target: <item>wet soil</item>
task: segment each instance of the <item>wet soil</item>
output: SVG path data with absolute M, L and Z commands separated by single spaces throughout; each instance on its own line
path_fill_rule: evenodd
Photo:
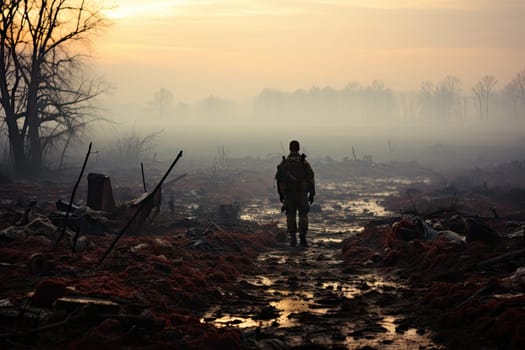
M 251 345 L 260 344 L 266 339 L 276 339 L 290 346 L 301 346 L 314 345 L 332 349 L 385 348 L 397 349 L 420 348 L 441 348 L 431 340 L 429 329 L 415 325 L 408 326 L 404 321 L 407 316 L 400 304 L 409 286 L 396 275 L 386 275 L 373 266 L 373 260 L 351 265 L 345 263 L 342 254 L 342 242 L 362 231 L 366 223 L 392 220 L 392 214 L 379 204 L 388 196 L 397 194 L 397 184 L 402 183 L 412 183 L 409 179 L 355 178 L 350 182 L 319 181 L 318 187 L 323 195 L 317 204 L 319 210 L 310 214 L 311 229 L 308 235 L 309 247 L 290 247 L 285 236 L 280 247 L 260 254 L 249 275 L 242 276 L 220 304 L 213 307 L 203 316 L 202 321 L 221 327 L 239 327 Z M 284 231 L 284 218 L 269 202 L 260 200 L 255 204 L 249 205 L 241 217 L 259 221 L 276 220 Z M 425 181 L 415 177 L 416 182 Z
M 430 338 L 428 330 L 423 327 L 417 328 L 406 327 L 403 323 L 406 316 L 399 304 L 409 287 L 398 278 L 381 274 L 376 268 L 356 267 L 350 268 L 343 263 L 340 243 L 333 242 L 334 236 L 340 239 L 346 238 L 344 234 L 312 232 L 310 236 L 310 246 L 306 248 L 284 246 L 259 255 L 256 265 L 249 275 L 240 278 L 221 305 L 214 307 L 204 315 L 203 321 L 220 326 L 233 326 L 242 328 L 245 336 L 254 343 L 266 338 L 276 338 L 291 346 L 314 344 L 322 345 L 327 348 L 341 348 L 356 349 L 365 347 L 399 349 L 418 348 L 422 349 L 439 348 Z
M 85 252 L 73 254 L 66 241 L 55 247 L 51 238 L 40 235 L 0 243 L 0 288 L 0 346 L 26 348 L 68 348 L 283 349 L 291 347 L 297 349 L 521 349 L 525 344 L 525 283 L 512 278 L 525 263 L 523 254 L 515 254 L 525 247 L 524 237 L 511 233 L 524 224 L 523 201 L 515 189 L 495 189 L 483 182 L 470 191 L 457 192 L 457 188 L 433 189 L 427 173 L 411 168 L 407 177 L 395 176 L 391 166 L 362 165 L 361 169 L 376 176 L 327 176 L 318 178 L 318 196 L 312 209 L 308 248 L 289 247 L 284 232 L 284 218 L 271 181 L 273 171 L 190 175 L 172 188 L 165 188 L 165 205 L 170 196 L 174 198 L 174 213 L 164 209 L 153 225 L 147 225 L 141 233 L 124 237 L 104 263 L 98 267 L 98 260 L 114 238 L 115 229 L 100 236 L 89 236 Z M 435 220 L 469 212 L 506 237 L 496 244 L 472 243 L 457 246 L 445 241 L 398 241 L 386 248 L 384 242 L 393 222 L 404 219 L 400 213 L 407 208 Z M 13 184 L 0 188 L 1 228 L 15 225 L 25 207 L 35 199 L 40 201 L 33 209 L 38 215 L 46 215 L 57 199 L 68 200 L 68 192 L 61 183 Z M 120 311 L 88 313 L 68 312 L 53 303 L 61 297 L 109 302 Z M 233 203 L 239 204 L 241 220 L 235 223 L 221 222 L 216 214 L 216 204 Z M 34 254 L 42 254 L 50 261 L 44 273 L 32 273 L 27 264 Z M 139 182 L 126 186 L 114 186 L 117 199 L 130 197 L 141 188 Z M 78 198 L 85 198 L 86 186 L 81 184 Z M 506 254 L 511 256 L 493 263 L 485 263 Z M 330 166 L 319 171 L 328 175 L 334 167 Z

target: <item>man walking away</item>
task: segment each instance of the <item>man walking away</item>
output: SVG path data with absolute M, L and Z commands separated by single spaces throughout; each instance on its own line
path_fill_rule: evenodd
M 314 200 L 315 192 L 315 188 L 314 173 L 304 154 L 299 154 L 300 146 L 298 141 L 294 140 L 289 143 L 290 154 L 282 159 L 281 163 L 277 167 L 276 179 L 279 198 L 283 204 L 283 208 L 286 212 L 287 220 L 287 231 L 290 236 L 290 246 L 297 246 L 296 232 L 299 232 L 300 244 L 304 247 L 308 247 L 306 236 L 308 229 L 308 214 L 310 207 Z M 298 227 L 296 218 L 298 213 L 299 221 Z

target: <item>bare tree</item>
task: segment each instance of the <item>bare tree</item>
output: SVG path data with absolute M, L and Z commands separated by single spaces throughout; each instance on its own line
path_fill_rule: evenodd
M 229 168 L 228 153 L 225 149 L 223 145 L 217 147 L 217 155 L 215 159 L 215 168 L 226 170 Z
M 425 81 L 421 84 L 421 88 L 419 94 L 419 99 L 421 108 L 421 112 L 424 117 L 440 120 L 448 120 L 452 116 L 461 117 L 461 82 L 456 76 L 448 76 L 436 84 L 430 81 Z
M 461 89 L 461 83 L 458 77 L 452 76 L 448 76 L 438 83 L 436 90 L 437 97 L 438 117 L 441 119 L 449 119 L 454 113 L 455 109 L 459 106 Z
M 424 118 L 429 118 L 434 119 L 434 97 L 436 89 L 432 81 L 426 81 L 422 82 L 420 91 L 419 96 L 420 103 L 422 116 Z
M 485 119 L 488 120 L 489 118 L 489 111 L 490 97 L 492 93 L 494 87 L 497 83 L 497 80 L 492 76 L 486 75 L 481 78 L 475 85 L 472 90 L 478 102 L 479 107 L 480 119 L 481 121 L 483 118 L 483 103 L 485 106 Z
M 479 119 L 482 120 L 483 118 L 482 114 L 483 112 L 483 102 L 485 97 L 484 88 L 484 87 L 481 81 L 478 81 L 472 89 L 477 101 L 479 109 Z
M 173 102 L 174 98 L 173 93 L 169 90 L 164 88 L 160 88 L 159 90 L 154 92 L 152 100 L 148 103 L 152 108 L 158 112 L 158 115 L 161 119 L 164 115 L 167 107 L 169 107 Z
M 498 81 L 493 77 L 495 76 L 484 76 L 481 81 L 485 87 L 486 99 L 486 118 L 489 119 L 489 112 L 490 96 L 494 87 L 497 83 Z
M 43 168 L 43 159 L 45 151 L 51 149 L 57 140 L 67 140 L 79 133 L 88 122 L 96 119 L 95 111 L 89 103 L 95 97 L 104 91 L 101 81 L 91 80 L 84 75 L 83 62 L 86 57 L 80 54 L 88 37 L 104 24 L 104 20 L 96 0 L 7 0 L 1 2 L 2 11 L 0 15 L 0 115 L 4 120 L 8 130 L 11 152 L 17 174 L 38 174 Z
M 520 100 L 520 93 L 518 84 L 516 79 L 514 79 L 511 81 L 504 87 L 503 92 L 504 96 L 509 99 L 512 104 L 512 117 L 514 117 L 515 118 L 518 114 L 518 107 Z
M 525 69 L 523 69 L 523 70 L 519 72 L 513 80 L 513 84 L 514 84 L 517 91 L 519 97 L 524 107 L 525 107 Z
M 118 156 L 120 161 L 128 163 L 135 163 L 147 156 L 150 155 L 153 150 L 155 145 L 155 141 L 164 130 L 155 131 L 145 136 L 140 136 L 133 130 L 130 134 L 122 137 L 116 140 L 116 144 L 112 148 L 118 150 Z

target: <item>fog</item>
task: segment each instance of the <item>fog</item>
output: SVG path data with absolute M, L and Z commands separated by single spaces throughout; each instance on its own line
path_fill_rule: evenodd
M 370 159 L 376 162 L 417 161 L 432 167 L 472 167 L 523 159 L 525 140 L 525 21 L 525 5 L 517 1 L 461 1 L 319 0 L 241 1 L 237 0 L 149 1 L 113 1 L 116 6 L 106 13 L 112 24 L 100 32 L 92 44 L 94 73 L 103 77 L 113 89 L 95 103 L 106 122 L 94 124 L 66 155 L 66 162 L 73 164 L 83 153 L 88 141 L 94 141 L 100 159 L 132 163 L 149 159 L 169 161 L 182 148 L 186 159 L 200 160 L 203 165 L 213 164 L 219 149 L 230 158 L 274 159 L 287 152 L 288 141 L 298 139 L 309 159 Z
M 150 96 L 144 96 L 142 105 L 130 103 L 126 106 L 112 106 L 106 101 L 107 112 L 112 122 L 94 127 L 94 138 L 103 151 L 100 156 L 116 157 L 122 160 L 123 149 L 130 148 L 131 139 L 141 140 L 150 137 L 140 152 L 135 151 L 133 161 L 152 159 L 169 160 L 181 149 L 192 159 L 212 163 L 222 151 L 230 158 L 276 159 L 287 152 L 288 141 L 298 139 L 302 145 L 302 151 L 311 159 L 368 159 L 377 162 L 415 161 L 427 166 L 437 168 L 462 168 L 491 165 L 516 160 L 523 160 L 525 148 L 525 129 L 524 125 L 525 107 L 521 101 L 514 102 L 508 92 L 495 89 L 489 93 L 488 108 L 486 98 L 479 100 L 472 91 L 465 91 L 460 88 L 458 78 L 448 78 L 435 83 L 433 91 L 396 91 L 387 87 L 379 80 L 369 85 L 350 83 L 343 88 L 317 87 L 287 91 L 266 88 L 251 98 L 229 99 L 214 95 L 189 103 L 174 101 L 169 90 L 161 88 Z M 452 79 L 458 84 L 449 91 L 442 91 L 444 84 Z

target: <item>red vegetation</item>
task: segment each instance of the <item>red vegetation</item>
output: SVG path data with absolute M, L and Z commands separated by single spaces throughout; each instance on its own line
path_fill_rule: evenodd
M 406 312 L 434 331 L 435 340 L 446 345 L 450 349 L 477 349 L 481 348 L 522 349 L 525 345 L 525 296 L 519 291 L 510 289 L 501 283 L 502 278 L 507 277 L 523 264 L 523 257 L 517 257 L 485 264 L 489 259 L 525 248 L 525 243 L 522 238 L 505 239 L 498 243 L 488 244 L 474 242 L 459 246 L 440 238 L 430 241 L 415 240 L 410 242 L 397 239 L 396 227 L 384 226 L 368 226 L 362 234 L 344 242 L 343 253 L 346 265 L 350 267 L 361 265 L 367 261 L 377 261 L 377 267 L 388 273 L 394 273 L 408 281 L 409 285 L 418 289 L 418 293 L 412 293 Z M 383 240 L 390 243 L 384 248 Z M 428 315 L 437 315 L 434 319 Z
M 275 226 L 268 226 L 255 233 L 219 231 L 209 233 L 202 239 L 207 243 L 199 245 L 185 236 L 185 229 L 175 229 L 161 236 L 124 237 L 100 267 L 98 261 L 113 237 L 95 237 L 86 252 L 71 254 L 68 245 L 63 243 L 57 247 L 36 245 L 33 239 L 21 239 L 0 246 L 0 255 L 12 266 L 0 267 L 5 278 L 1 280 L 2 295 L 22 305 L 28 292 L 35 291 L 31 300 L 34 306 L 50 308 L 55 300 L 65 295 L 101 298 L 119 303 L 121 314 L 139 315 L 164 325 L 158 329 L 147 328 L 143 335 L 134 334 L 133 328 L 117 319 L 105 318 L 76 324 L 76 328 L 84 329 L 84 335 L 76 340 L 73 334 L 62 342 L 47 348 L 107 349 L 124 347 L 206 349 L 237 349 L 241 347 L 241 337 L 238 330 L 220 329 L 201 323 L 197 315 L 221 296 L 220 288 L 227 289 L 229 283 L 233 283 L 239 275 L 249 269 L 255 256 L 260 252 L 276 244 L 277 230 Z M 50 259 L 49 277 L 33 275 L 27 266 L 28 259 L 34 252 L 39 252 Z
M 39 307 L 51 307 L 55 300 L 65 296 L 66 292 L 66 285 L 64 281 L 60 279 L 48 279 L 40 282 L 36 288 L 34 293 L 31 298 L 32 305 Z

